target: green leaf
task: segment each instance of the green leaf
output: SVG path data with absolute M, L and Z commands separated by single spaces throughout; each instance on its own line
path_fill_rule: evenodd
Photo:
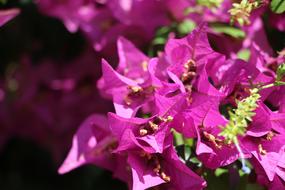
M 271 9 L 274 13 L 280 14 L 284 12 L 285 10 L 285 0 L 272 0 L 270 5 Z
M 143 115 L 142 113 L 142 118 L 150 118 L 151 116 L 151 114 L 149 113 L 144 113 Z
M 189 160 L 191 155 L 191 148 L 190 147 L 185 145 L 184 148 L 184 156 L 185 160 Z
M 218 168 L 215 170 L 215 176 L 218 177 L 222 175 L 223 174 L 228 172 L 228 169 Z
M 246 190 L 265 190 L 265 188 L 258 184 L 252 184 L 248 183 L 246 186 Z
M 175 146 L 179 146 L 184 145 L 184 139 L 182 134 L 178 132 L 174 129 L 172 129 L 174 137 Z
M 250 53 L 251 53 L 249 49 L 244 49 L 240 50 L 237 54 L 237 57 L 240 59 L 245 60 L 243 61 L 248 61 L 250 57 Z
M 190 162 L 201 166 L 202 164 L 203 163 L 199 160 L 198 159 L 197 157 L 194 157 L 190 159 Z
M 196 11 L 196 9 L 194 7 L 190 6 L 191 7 L 187 7 L 184 11 L 184 15 L 187 16 L 189 14 L 197 12 Z
M 209 7 L 207 8 L 219 7 L 223 1 L 224 0 L 197 0 L 197 2 L 199 5 Z
M 193 147 L 194 143 L 194 142 L 193 138 L 184 138 L 184 144 L 190 147 Z
M 164 45 L 166 43 L 166 39 L 162 37 L 158 37 L 154 39 L 152 43 L 154 44 L 152 45 Z
M 276 81 L 274 84 L 274 86 L 284 86 L 285 84 L 285 82 L 281 81 Z
M 211 24 L 211 28 L 214 29 L 212 30 L 218 33 L 223 33 L 235 38 L 245 38 L 246 35 L 244 31 L 238 28 L 236 28 L 232 26 L 220 24 L 213 24 L 212 26 Z
M 33 0 L 20 0 L 20 3 L 24 5 L 26 4 L 30 4 L 33 3 Z
M 189 33 L 195 29 L 196 25 L 197 24 L 193 21 L 189 19 L 185 19 L 184 21 L 179 24 L 177 29 L 179 33 L 180 34 L 184 35 Z
M 160 27 L 156 32 L 156 36 L 159 36 L 168 35 L 168 34 L 171 30 L 171 28 L 167 26 L 163 26 L 165 27 Z

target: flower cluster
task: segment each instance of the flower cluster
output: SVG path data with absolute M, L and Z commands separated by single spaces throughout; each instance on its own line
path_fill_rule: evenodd
M 129 188 L 135 190 L 154 189 L 197 190 L 206 188 L 210 171 L 238 172 L 242 175 L 254 175 L 254 181 L 270 189 L 285 189 L 285 49 L 282 43 L 277 49 L 278 39 L 268 39 L 269 28 L 279 32 L 285 31 L 285 17 L 281 8 L 275 6 L 276 2 L 245 0 L 238 2 L 230 0 L 66 0 L 39 0 L 35 2 L 41 13 L 60 19 L 70 33 L 80 32 L 93 48 L 65 67 L 61 67 L 48 61 L 35 66 L 29 63 L 29 56 L 25 55 L 18 66 L 9 68 L 0 84 L 0 129 L 5 136 L 13 135 L 28 136 L 46 144 L 53 138 L 58 139 L 52 149 L 58 154 L 64 151 L 57 144 L 67 144 L 62 137 L 83 120 L 87 115 L 91 114 L 80 126 L 73 138 L 71 149 L 58 171 L 62 174 L 68 172 L 84 164 L 93 164 L 113 172 L 114 177 L 126 182 Z M 0 27 L 19 13 L 18 9 L 0 11 Z M 53 135 L 46 135 L 44 131 L 48 131 Z M 24 129 L 18 129 L 24 123 Z
M 102 59 L 102 77 L 98 82 L 98 88 L 103 96 L 113 101 L 115 113 L 109 113 L 107 117 L 97 115 L 93 115 L 84 122 L 74 137 L 71 151 L 59 171 L 64 173 L 83 164 L 90 163 L 106 168 L 114 172 L 115 176 L 127 182 L 132 189 L 146 189 L 152 187 L 167 189 L 202 189 L 205 185 L 205 180 L 197 175 L 199 169 L 209 168 L 214 169 L 231 164 L 239 159 L 249 158 L 252 163 L 260 166 L 257 172 L 262 184 L 268 184 L 283 183 L 284 167 L 284 144 L 280 141 L 284 140 L 284 126 L 285 116 L 283 108 L 285 95 L 283 86 L 271 88 L 267 87 L 283 80 L 284 65 L 281 65 L 277 75 L 263 62 L 256 63 L 255 59 L 261 59 L 262 55 L 252 46 L 256 54 L 252 54 L 248 62 L 238 59 L 229 59 L 212 49 L 207 38 L 207 27 L 203 23 L 187 36 L 181 39 L 170 39 L 165 46 L 165 51 L 160 53 L 158 57 L 151 58 L 143 54 L 130 42 L 123 37 L 118 40 L 119 65 L 114 70 L 106 61 Z M 179 144 L 174 139 L 179 138 L 179 134 L 183 135 L 182 144 L 186 145 L 186 139 L 193 139 L 195 143 L 190 146 L 194 151 L 192 156 L 197 157 L 202 163 L 197 169 L 192 165 L 186 167 L 186 161 L 175 151 Z M 280 99 L 273 99 L 275 93 L 281 94 Z M 272 167 L 274 161 L 276 170 L 269 170 L 265 167 Z M 278 111 L 271 111 L 270 106 L 278 107 Z

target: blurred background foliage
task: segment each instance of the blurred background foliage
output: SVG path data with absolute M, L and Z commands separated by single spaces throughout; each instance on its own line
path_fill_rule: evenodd
M 0 149 L 0 190 L 62 190 L 66 189 L 71 190 L 111 189 L 122 190 L 127 189 L 125 184 L 113 178 L 111 173 L 94 166 L 88 166 L 82 167 L 64 175 L 60 175 L 56 172 L 60 164 L 54 162 L 50 152 L 43 147 L 26 139 L 12 138 Z M 37 64 L 41 62 L 41 59 L 46 58 L 52 59 L 58 63 L 65 64 L 79 56 L 84 51 L 87 44 L 84 38 L 79 32 L 74 34 L 69 33 L 61 22 L 56 19 L 41 15 L 31 0 L 11 1 L 5 1 L 1 0 L 0 9 L 12 8 L 17 7 L 21 8 L 21 14 L 0 29 L 0 75 L 2 78 L 6 70 L 9 65 L 18 63 L 22 55 L 27 54 L 32 56 L 32 63 Z M 65 154 L 67 154 L 69 147 L 67 147 Z
M 127 189 L 126 185 L 119 181 L 112 178 L 112 174 L 111 173 L 93 166 L 85 166 L 64 175 L 57 175 L 57 168 L 58 166 L 54 164 L 50 155 L 47 151 L 33 143 L 26 140 L 16 139 L 11 139 L 9 142 L 1 152 L 0 157 L 0 189 L 3 190 L 72 190 L 81 190 L 110 189 L 123 190 Z

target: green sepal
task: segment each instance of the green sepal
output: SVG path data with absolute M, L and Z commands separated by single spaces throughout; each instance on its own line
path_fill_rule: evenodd
M 279 66 L 277 69 L 276 75 L 277 73 L 276 81 L 278 81 L 282 80 L 282 79 L 285 75 L 285 63 L 284 63 L 280 65 Z

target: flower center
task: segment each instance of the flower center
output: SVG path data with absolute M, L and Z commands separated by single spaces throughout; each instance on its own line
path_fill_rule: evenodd
M 275 133 L 271 131 L 266 135 L 266 139 L 269 141 L 273 140 L 272 139 L 275 135 Z
M 112 137 L 112 138 L 105 139 L 104 145 L 102 146 L 98 146 L 98 148 L 95 148 L 95 150 L 93 152 L 94 155 L 100 155 L 104 153 L 110 153 L 117 148 L 118 144 L 118 143 L 117 139 Z
M 203 134 L 206 139 L 210 142 L 213 143 L 216 148 L 220 149 L 222 148 L 223 140 L 217 138 L 213 135 L 205 131 L 204 130 Z
M 170 122 L 174 119 L 173 118 L 172 116 L 167 116 L 167 118 L 157 117 L 155 117 L 152 121 L 148 121 L 148 123 L 142 126 L 139 131 L 140 136 L 144 136 L 152 134 L 156 132 L 157 130 L 158 132 L 159 127 L 165 123 Z
M 184 65 L 184 72 L 181 76 L 181 80 L 183 83 L 186 91 L 189 95 L 187 99 L 191 104 L 192 100 L 191 95 L 192 91 L 192 84 L 191 84 L 193 80 L 196 76 L 197 75 L 196 72 L 197 69 L 195 61 L 191 59 L 189 59 Z
M 153 167 L 153 172 L 167 183 L 171 181 L 171 177 L 166 174 L 163 168 L 162 163 L 162 159 L 159 158 L 159 155 L 154 154 L 150 154 L 146 152 L 142 151 L 144 152 L 141 152 L 140 156 L 146 158 L 147 162 Z
M 152 86 L 148 86 L 150 87 L 143 88 L 139 86 L 128 86 L 128 91 L 129 91 L 124 100 L 127 105 L 130 106 L 134 101 L 143 100 L 151 95 L 152 95 L 153 91 L 154 91 L 154 87 Z
M 267 151 L 263 148 L 262 144 L 259 144 L 258 146 L 258 150 L 261 155 L 266 155 L 267 153 Z

